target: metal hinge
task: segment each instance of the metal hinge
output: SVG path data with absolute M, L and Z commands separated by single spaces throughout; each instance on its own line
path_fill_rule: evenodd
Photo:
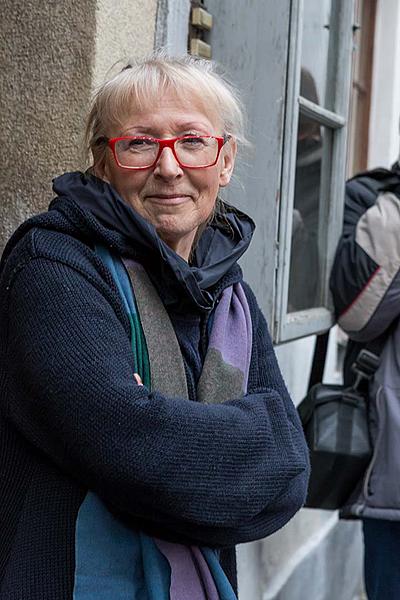
M 189 30 L 188 52 L 192 55 L 210 59 L 212 55 L 211 46 L 208 42 L 208 34 L 212 28 L 213 22 L 213 17 L 207 10 L 202 1 L 192 1 L 192 5 L 190 17 Z

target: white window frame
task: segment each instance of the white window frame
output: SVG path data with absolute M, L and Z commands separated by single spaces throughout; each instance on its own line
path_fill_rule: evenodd
M 275 342 L 280 343 L 324 331 L 333 324 L 333 314 L 329 291 L 329 275 L 332 265 L 337 242 L 342 228 L 346 159 L 346 143 L 351 75 L 351 59 L 353 44 L 353 27 L 354 13 L 353 0 L 332 0 L 331 28 L 328 55 L 328 69 L 326 98 L 330 98 L 330 110 L 299 96 L 300 88 L 301 58 L 303 19 L 303 0 L 293 0 L 289 37 L 290 40 L 288 62 L 287 92 L 285 113 L 284 144 L 281 185 L 281 198 L 278 228 L 278 255 L 277 259 L 274 331 Z M 323 266 L 321 267 L 322 279 L 322 306 L 291 313 L 287 312 L 295 177 L 298 121 L 299 113 L 312 118 L 332 132 L 331 155 L 321 175 L 320 211 L 325 211 L 320 217 L 320 222 L 327 224 L 326 231 L 327 239 Z M 329 174 L 326 168 L 328 163 Z

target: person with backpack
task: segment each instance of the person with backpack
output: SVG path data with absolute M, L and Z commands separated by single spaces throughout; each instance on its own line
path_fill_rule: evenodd
M 398 323 L 400 307 L 400 165 L 397 161 L 390 170 L 379 168 L 356 175 L 346 183 L 346 189 L 343 232 L 338 244 L 330 282 L 338 324 L 349 336 L 344 368 L 344 385 L 351 385 L 356 375 L 351 368 L 362 348 L 375 342 L 384 349 L 380 352 L 380 364 L 369 384 L 368 392 L 370 433 L 373 446 L 373 455 L 362 482 L 341 511 L 343 517 L 357 517 L 362 519 L 365 551 L 364 562 L 366 592 L 369 600 L 398 600 L 400 596 L 400 359 L 400 327 Z

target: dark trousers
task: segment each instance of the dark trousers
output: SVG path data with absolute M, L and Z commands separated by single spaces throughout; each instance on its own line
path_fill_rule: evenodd
M 400 522 L 375 519 L 363 519 L 364 546 L 365 550 L 364 565 L 364 572 L 366 591 L 368 600 L 400 600 Z

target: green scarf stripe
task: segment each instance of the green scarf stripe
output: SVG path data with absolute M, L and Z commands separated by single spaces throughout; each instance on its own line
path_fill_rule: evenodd
M 144 385 L 150 390 L 151 385 L 150 366 L 146 342 L 139 316 L 129 277 L 123 265 L 120 264 L 120 269 L 117 266 L 120 285 L 129 307 L 128 316 L 131 328 L 131 346 L 135 359 L 137 368 L 137 372 L 141 378 Z
M 131 333 L 131 346 L 134 358 L 135 366 L 135 370 L 139 375 L 144 385 L 150 390 L 151 384 L 151 380 L 150 365 L 146 341 L 140 319 L 129 276 L 122 262 L 119 258 L 112 255 L 105 246 L 96 245 L 96 251 L 106 265 L 109 269 L 117 286 L 129 320 Z

